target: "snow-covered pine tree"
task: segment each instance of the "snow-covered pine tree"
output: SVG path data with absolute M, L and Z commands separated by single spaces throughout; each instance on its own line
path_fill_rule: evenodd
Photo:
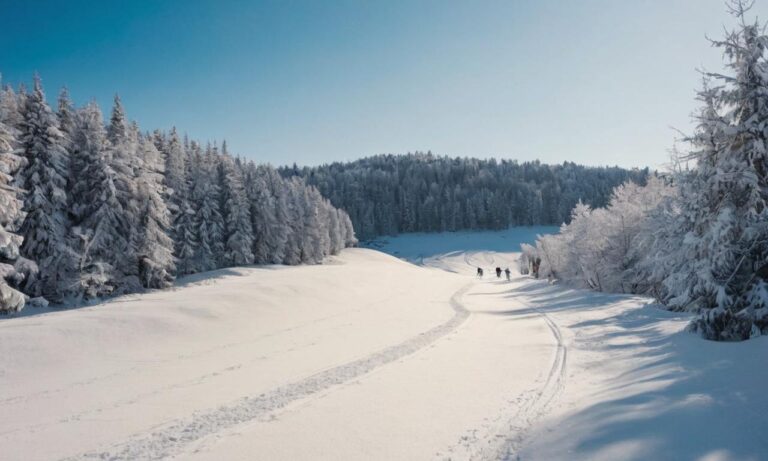
M 327 206 L 327 210 L 329 222 L 328 228 L 329 232 L 329 241 L 331 254 L 338 254 L 344 247 L 344 230 L 343 230 L 339 211 L 331 206 Z
M 68 295 L 78 301 L 83 298 L 90 299 L 114 293 L 121 286 L 122 275 L 116 267 L 118 259 L 122 257 L 121 251 L 127 248 L 129 244 L 125 230 L 129 225 L 118 196 L 117 180 L 119 174 L 112 168 L 112 152 L 103 123 L 102 114 L 96 103 L 92 102 L 78 112 L 78 124 L 74 144 L 71 193 L 73 197 L 71 210 L 74 220 L 70 235 L 79 258 L 77 266 L 78 278 L 68 289 Z
M 354 229 L 353 224 L 348 214 L 344 211 L 339 209 L 339 212 L 341 216 L 341 223 L 343 228 L 344 242 L 345 247 L 353 247 L 358 244 L 358 240 L 356 237 Z
M 137 188 L 136 179 L 139 170 L 138 139 L 138 129 L 132 126 L 126 118 L 125 111 L 119 96 L 115 95 L 113 108 L 107 132 L 107 138 L 111 144 L 110 155 L 108 159 L 112 170 L 115 174 L 114 183 L 116 190 L 116 196 L 121 206 L 119 210 L 114 210 L 122 215 L 117 219 L 125 224 L 123 228 L 115 230 L 122 234 L 119 242 L 126 242 L 125 248 L 114 248 L 115 252 L 121 255 L 112 262 L 115 270 L 117 292 L 122 293 L 137 291 L 142 285 L 138 278 L 139 266 L 137 251 L 140 230 L 137 225 L 140 221 L 140 209 L 141 200 L 145 197 L 140 197 Z
M 274 262 L 275 255 L 281 246 L 281 239 L 279 235 L 279 225 L 275 213 L 275 200 L 268 185 L 265 171 L 261 167 L 257 167 L 250 162 L 246 165 L 245 182 L 245 187 L 247 198 L 250 208 L 252 227 L 254 235 L 253 246 L 254 261 L 258 264 L 266 264 Z
M 171 214 L 172 230 L 171 235 L 174 242 L 174 254 L 177 259 L 177 273 L 182 275 L 197 272 L 195 260 L 198 242 L 195 227 L 195 211 L 190 203 L 188 178 L 189 174 L 186 155 L 182 147 L 176 128 L 174 127 L 164 144 L 165 163 L 166 167 L 165 182 L 168 197 L 167 201 L 169 210 Z
M 299 192 L 299 207 L 301 211 L 304 230 L 301 237 L 302 262 L 320 263 L 328 252 L 328 235 L 327 222 L 323 220 L 324 216 L 321 215 L 321 197 L 314 188 L 306 186 L 302 181 L 296 184 Z
M 303 235 L 305 231 L 304 213 L 302 208 L 301 193 L 301 185 L 298 178 L 292 178 L 284 183 L 283 192 L 286 206 L 285 213 L 285 219 L 286 227 L 290 230 L 287 234 L 284 256 L 282 264 L 294 265 L 300 264 L 304 261 L 303 240 Z
M 697 131 L 689 140 L 692 147 L 690 158 L 696 161 L 695 173 L 681 178 L 681 219 L 689 221 L 678 257 L 691 259 L 692 263 L 682 263 L 683 274 L 670 274 L 665 284 L 669 291 L 669 302 L 673 307 L 702 310 L 700 317 L 691 323 L 691 329 L 712 340 L 742 340 L 761 333 L 768 333 L 768 151 L 768 103 L 768 65 L 765 54 L 768 39 L 761 24 L 747 21 L 748 6 L 742 1 L 736 0 L 729 3 L 731 11 L 739 22 L 737 29 L 727 34 L 723 40 L 713 41 L 713 45 L 722 48 L 727 61 L 728 75 L 709 73 L 709 77 L 720 82 L 721 86 L 705 87 L 700 96 L 705 102 Z
M 4 123 L 9 130 L 17 130 L 21 128 L 21 124 L 23 120 L 21 101 L 11 86 L 4 86 L 0 91 L 0 122 Z
M 294 232 L 291 222 L 289 195 L 287 181 L 282 178 L 275 169 L 269 166 L 260 167 L 274 200 L 275 229 L 273 233 L 275 246 L 272 251 L 271 258 L 272 262 L 278 264 L 285 263 L 289 239 Z
M 198 143 L 192 142 L 190 148 L 190 204 L 196 210 L 194 224 L 197 237 L 197 244 L 195 256 L 195 263 L 197 271 L 206 271 L 215 269 L 221 266 L 224 250 L 224 222 L 220 210 L 220 191 L 218 181 L 217 158 L 209 144 L 204 155 Z
M 253 264 L 254 260 L 253 249 L 253 228 L 250 213 L 250 207 L 248 203 L 241 170 L 226 150 L 226 144 L 224 144 L 219 163 L 219 181 L 222 191 L 222 212 L 225 224 L 225 248 L 223 261 L 226 266 Z
M 13 185 L 13 174 L 23 165 L 23 160 L 17 153 L 15 146 L 15 139 L 10 128 L 0 121 L 0 314 L 16 312 L 23 308 L 26 300 L 23 294 L 11 287 L 9 283 L 18 284 L 20 274 L 15 270 L 14 263 L 20 257 L 19 248 L 22 242 L 22 237 L 14 232 L 22 219 L 22 201 L 18 198 L 19 192 Z
M 33 296 L 43 296 L 55 300 L 60 299 L 61 287 L 71 270 L 72 254 L 67 244 L 67 179 L 68 161 L 65 148 L 65 139 L 58 127 L 58 120 L 46 101 L 40 78 L 35 76 L 33 93 L 26 97 L 23 109 L 23 119 L 20 125 L 20 145 L 27 163 L 19 172 L 16 179 L 20 189 L 24 190 L 24 210 L 26 215 L 20 231 L 24 238 L 21 249 L 23 257 L 38 263 L 40 270 L 36 277 L 28 277 L 23 284 L 24 291 Z
M 137 243 L 137 250 L 139 278 L 143 287 L 148 288 L 166 288 L 172 284 L 175 271 L 175 261 L 173 255 L 173 242 L 168 233 L 170 226 L 170 215 L 164 199 L 164 188 L 163 181 L 164 163 L 159 152 L 151 139 L 142 136 L 139 141 L 139 157 L 141 161 L 137 183 L 138 198 L 141 204 Z
M 67 152 L 71 157 L 71 152 L 75 135 L 76 127 L 76 116 L 74 107 L 69 95 L 67 88 L 63 87 L 59 93 L 58 102 L 57 115 L 59 122 L 59 126 L 60 130 L 64 135 L 66 139 L 66 146 Z

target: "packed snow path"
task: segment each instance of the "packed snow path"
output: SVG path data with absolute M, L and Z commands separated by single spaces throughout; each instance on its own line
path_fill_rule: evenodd
M 734 366 L 722 352 L 716 370 L 689 372 L 687 362 L 695 359 L 675 353 L 708 344 L 679 331 L 687 319 L 644 306 L 640 298 L 601 295 L 562 288 L 514 274 L 511 283 L 490 274 L 495 266 L 515 268 L 513 254 L 474 251 L 419 258 L 426 267 L 418 267 L 374 251 L 354 249 L 321 266 L 246 268 L 218 271 L 187 280 L 175 290 L 123 298 L 91 308 L 0 321 L 0 448 L 0 459 L 199 459 L 699 459 L 761 459 L 765 450 L 765 397 L 759 385 L 726 378 L 749 370 L 759 374 L 766 357 L 762 350 Z M 474 277 L 476 264 L 487 270 L 483 281 Z M 676 440 L 697 441 L 677 447 Z M 713 348 L 707 358 L 719 357 Z

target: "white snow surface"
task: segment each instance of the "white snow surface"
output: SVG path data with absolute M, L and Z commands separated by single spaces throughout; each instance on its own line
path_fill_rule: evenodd
M 766 394 L 768 343 L 764 337 L 741 343 L 712 343 L 682 331 L 689 318 L 655 308 L 647 299 L 573 290 L 516 274 L 515 253 L 480 250 L 460 251 L 438 243 L 430 255 L 429 238 L 422 237 L 419 251 L 410 255 L 421 267 L 370 249 L 348 249 L 322 265 L 294 267 L 250 267 L 215 271 L 183 280 L 172 290 L 123 297 L 87 308 L 0 320 L 0 460 L 97 459 L 289 460 L 300 459 L 465 459 L 582 460 L 646 459 L 768 460 L 768 398 Z M 379 245 L 383 250 L 404 254 L 397 237 Z M 510 282 L 490 274 L 497 265 L 514 271 Z M 473 276 L 478 265 L 487 271 L 483 280 Z

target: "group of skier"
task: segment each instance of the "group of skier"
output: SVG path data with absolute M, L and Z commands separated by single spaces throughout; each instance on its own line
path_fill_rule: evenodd
M 502 271 L 506 274 L 506 278 L 509 282 L 511 280 L 510 276 L 511 272 L 509 268 L 507 268 Z M 482 278 L 484 274 L 484 272 L 482 268 L 478 267 L 477 270 L 477 277 Z M 495 271 L 496 271 L 497 278 L 501 278 L 502 269 L 500 267 L 496 267 Z

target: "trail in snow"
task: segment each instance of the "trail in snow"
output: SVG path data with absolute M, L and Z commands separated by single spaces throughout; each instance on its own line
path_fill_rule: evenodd
M 555 345 L 551 365 L 545 372 L 545 378 L 535 386 L 521 393 L 510 396 L 506 406 L 500 409 L 496 415 L 482 426 L 468 429 L 458 442 L 447 450 L 448 454 L 437 456 L 443 459 L 463 458 L 480 460 L 489 459 L 514 459 L 526 434 L 537 421 L 546 415 L 552 405 L 564 389 L 567 375 L 567 348 L 559 326 L 547 313 L 536 307 L 525 304 L 517 300 L 511 301 L 503 297 L 510 287 L 524 285 L 531 282 L 530 278 L 517 275 L 509 283 L 500 285 L 492 278 L 477 283 L 493 286 L 501 287 L 496 296 L 495 305 L 507 308 L 526 310 L 533 312 L 545 322 L 554 340 Z M 466 252 L 461 255 L 465 263 L 473 268 L 478 266 L 478 253 L 485 264 L 500 264 L 515 267 L 516 254 L 498 254 L 493 252 Z M 457 254 L 451 253 L 430 258 L 427 263 L 430 267 L 455 271 Z
M 551 331 L 542 313 L 508 323 L 497 316 L 509 309 L 527 309 L 505 298 L 512 283 L 492 277 L 481 280 L 474 278 L 474 264 L 504 264 L 514 261 L 515 255 L 454 252 L 423 261 L 428 267 L 461 274 L 470 284 L 465 288 L 464 305 L 471 315 L 466 323 L 447 338 L 401 360 L 329 389 L 321 396 L 275 414 L 277 419 L 272 421 L 259 420 L 217 433 L 191 446 L 179 456 L 191 460 L 241 459 L 243 453 L 258 453 L 269 459 L 481 459 L 497 459 L 509 438 L 529 427 L 555 397 L 564 376 L 564 354 L 557 340 L 558 329 Z M 301 443 L 277 443 L 296 433 L 302 433 Z M 330 425 L 332 431 L 322 430 Z
M 112 461 L 142 459 L 152 460 L 163 459 L 177 454 L 183 447 L 192 442 L 236 425 L 256 419 L 268 417 L 270 413 L 285 407 L 291 403 L 311 396 L 319 392 L 369 373 L 375 369 L 414 353 L 439 339 L 454 330 L 466 320 L 469 314 L 461 302 L 461 298 L 471 284 L 468 284 L 453 295 L 449 302 L 455 313 L 451 319 L 417 336 L 393 346 L 355 361 L 321 372 L 297 382 L 292 383 L 254 397 L 246 397 L 230 405 L 223 406 L 209 412 L 196 414 L 190 417 L 153 431 L 149 434 L 136 436 L 129 441 L 110 450 L 89 453 L 65 459 L 72 460 L 95 459 L 108 459 Z
M 548 374 L 544 383 L 539 389 L 531 392 L 532 396 L 522 405 L 520 409 L 508 423 L 507 437 L 503 444 L 492 458 L 497 459 L 510 460 L 516 458 L 524 438 L 536 421 L 545 416 L 556 399 L 563 391 L 566 385 L 567 369 L 567 355 L 568 349 L 563 340 L 562 332 L 556 322 L 545 312 L 537 308 L 527 306 L 535 311 L 543 318 L 555 339 L 557 344 L 553 361 Z

